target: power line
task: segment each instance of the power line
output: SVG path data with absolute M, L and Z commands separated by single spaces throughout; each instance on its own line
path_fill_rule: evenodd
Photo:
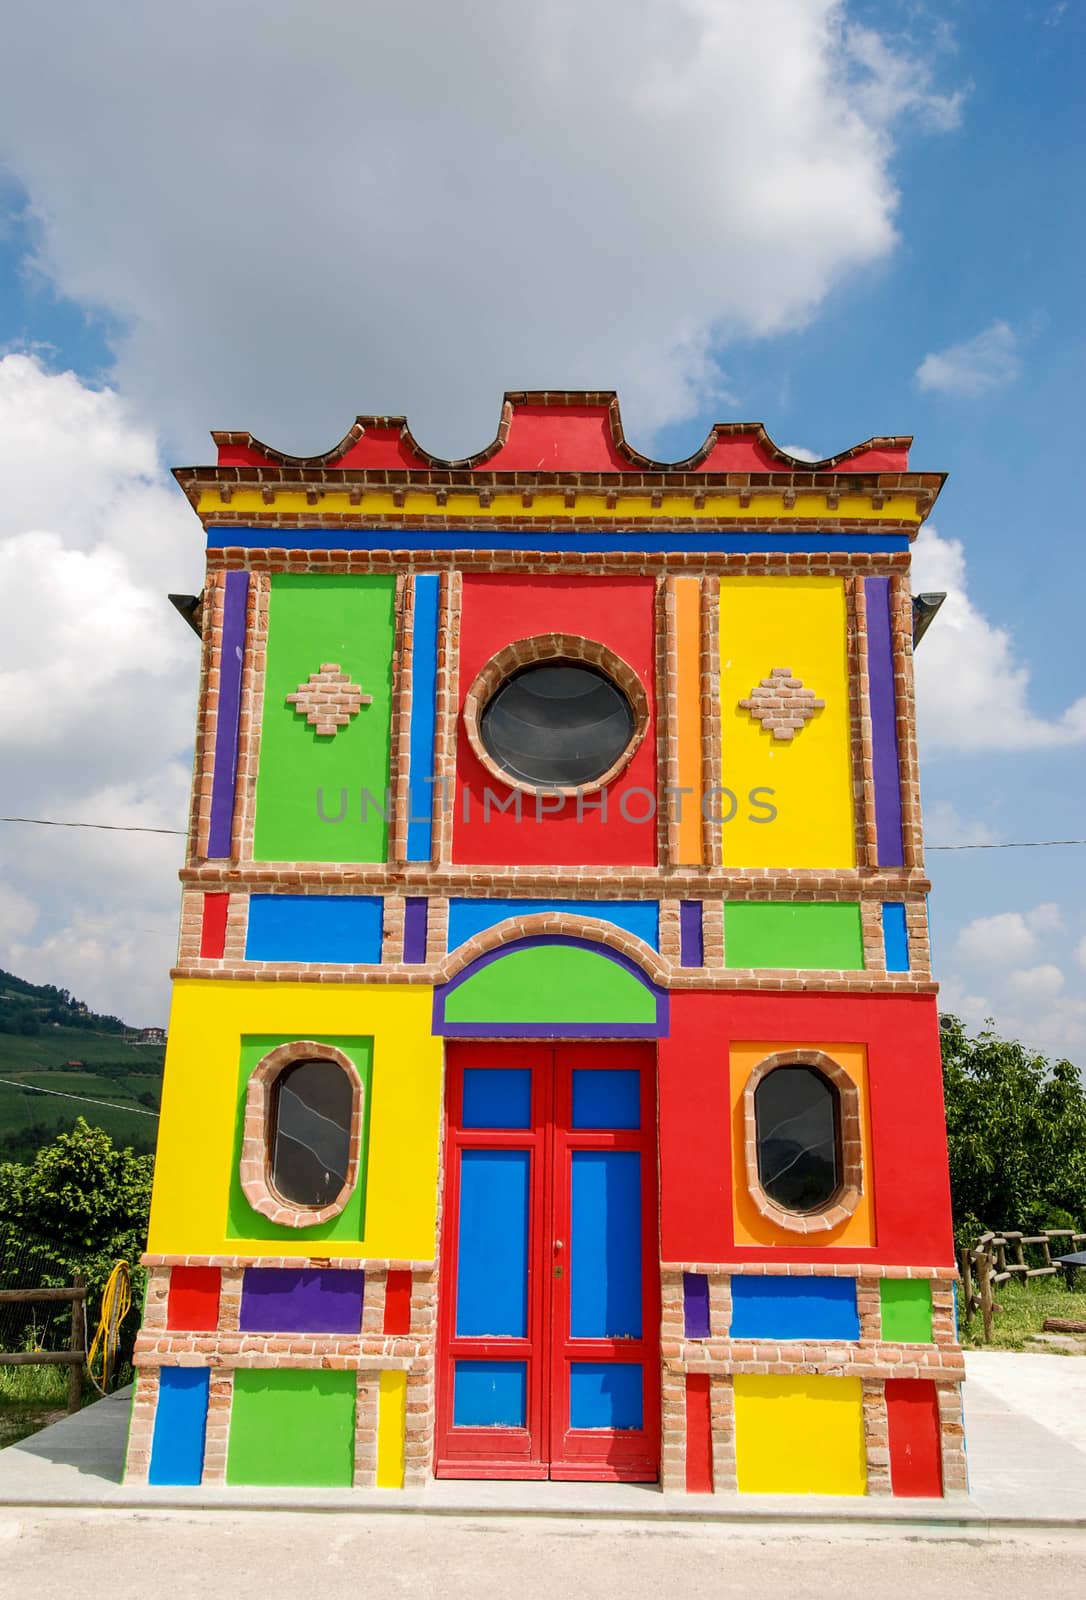
M 187 836 L 184 830 L 176 830 L 126 825 L 116 825 L 76 821 L 60 821 L 48 819 L 21 817 L 0 817 L 1 823 L 14 823 L 71 828 L 94 829 L 104 831 L 120 831 L 128 833 L 143 833 L 183 837 Z
M 177 830 L 137 826 L 21 817 L 0 817 L 0 823 L 14 823 L 71 828 L 78 828 L 186 837 L 186 830 Z M 930 851 L 992 850 L 1016 848 L 1038 848 L 1086 845 L 1086 839 L 1052 839 L 1054 840 L 948 844 L 926 844 L 925 848 Z
M 94 1105 L 117 1111 L 130 1112 L 150 1116 L 158 1119 L 159 1113 L 124 1103 L 108 1102 L 93 1098 L 50 1089 L 0 1077 L 0 1084 L 4 1084 L 31 1092 L 46 1094 Z
M 1022 841 L 999 843 L 973 843 L 938 845 L 926 845 L 925 849 L 931 851 L 986 850 L 1016 848 L 1036 848 L 1060 846 L 1079 846 L 1086 845 L 1086 839 L 1061 839 L 1042 841 Z

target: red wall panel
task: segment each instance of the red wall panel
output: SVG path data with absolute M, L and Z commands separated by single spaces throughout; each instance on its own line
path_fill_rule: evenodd
M 651 723 L 632 761 L 608 788 L 608 821 L 593 807 L 598 795 L 586 795 L 580 821 L 575 800 L 547 801 L 539 821 L 533 797 L 524 794 L 521 821 L 492 807 L 484 823 L 483 796 L 486 788 L 503 800 L 509 795 L 474 757 L 461 725 L 458 729 L 453 857 L 463 864 L 606 865 L 650 866 L 656 862 L 656 825 L 654 819 L 627 821 L 618 809 L 625 794 L 630 817 L 643 818 L 650 804 L 644 795 L 629 795 L 637 787 L 656 797 L 654 580 L 643 578 L 573 578 L 526 575 L 522 578 L 470 574 L 464 577 L 459 644 L 459 706 L 478 673 L 497 652 L 516 640 L 552 632 L 568 633 L 603 642 L 632 667 L 648 690 Z
M 813 995 L 798 993 L 701 993 L 676 991 L 671 994 L 671 1033 L 659 1046 L 661 1211 L 662 1258 L 666 1261 L 866 1261 L 891 1265 L 950 1265 L 954 1264 L 937 1012 L 934 996 Z M 872 1183 L 875 1203 L 875 1245 L 869 1248 L 804 1246 L 758 1247 L 736 1246 L 733 1239 L 728 1104 L 728 1060 L 732 1041 L 803 1042 L 831 1039 L 867 1045 Z
M 212 1267 L 176 1266 L 171 1269 L 170 1284 L 167 1305 L 167 1326 L 169 1330 L 206 1332 L 216 1330 L 218 1325 L 220 1285 L 220 1269 Z
M 410 1332 L 411 1311 L 412 1273 L 408 1270 L 391 1270 L 387 1276 L 384 1315 L 384 1333 L 389 1334 L 406 1334 Z
M 686 1491 L 692 1493 L 713 1493 L 710 1379 L 709 1374 L 689 1374 L 686 1379 Z
M 943 1492 L 942 1483 L 938 1402 L 934 1383 L 926 1380 L 890 1379 L 885 1383 L 892 1491 L 897 1496 L 940 1498 Z

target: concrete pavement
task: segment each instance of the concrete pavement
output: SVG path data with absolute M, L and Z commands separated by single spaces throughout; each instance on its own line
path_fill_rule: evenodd
M 197 1510 L 404 1513 L 461 1518 L 536 1517 L 663 1523 L 845 1527 L 952 1533 L 1051 1528 L 1086 1530 L 1086 1361 L 1064 1356 L 984 1352 L 967 1354 L 966 1419 L 970 1475 L 970 1495 L 939 1501 L 719 1495 L 707 1496 L 664 1495 L 655 1486 L 439 1482 L 417 1491 L 244 1488 L 127 1488 L 120 1482 L 129 1406 L 127 1395 L 117 1395 L 0 1452 L 0 1507 Z

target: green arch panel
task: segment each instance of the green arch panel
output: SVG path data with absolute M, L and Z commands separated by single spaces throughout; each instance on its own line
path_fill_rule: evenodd
M 513 950 L 471 974 L 464 982 L 445 994 L 445 1021 L 450 1024 L 629 1024 L 652 1026 L 657 1022 L 657 994 L 624 966 L 596 951 L 571 944 L 542 944 Z

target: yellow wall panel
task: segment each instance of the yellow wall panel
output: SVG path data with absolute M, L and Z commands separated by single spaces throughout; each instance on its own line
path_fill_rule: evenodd
M 866 1049 L 863 1045 L 793 1039 L 785 1041 L 742 1042 L 733 1044 L 730 1057 L 730 1088 L 732 1127 L 733 1189 L 733 1225 L 736 1244 L 812 1248 L 846 1246 L 869 1247 L 875 1244 L 872 1161 Z M 840 1065 L 856 1084 L 859 1095 L 863 1169 L 863 1190 L 853 1215 L 832 1231 L 801 1235 L 785 1230 L 759 1214 L 747 1188 L 744 1146 L 745 1140 L 743 1093 L 752 1070 L 769 1055 L 799 1049 L 820 1050 Z
M 855 865 L 845 585 L 838 578 L 724 578 L 720 581 L 722 783 L 737 799 L 734 818 L 722 824 L 723 863 L 740 867 L 847 868 Z M 825 705 L 790 742 L 776 739 L 739 704 L 776 668 L 789 668 Z M 767 822 L 765 809 L 747 802 L 751 789 L 770 789 L 777 815 Z M 732 804 L 726 795 L 719 801 L 718 816 L 727 817 Z
M 853 1378 L 748 1376 L 739 1374 L 734 1378 L 737 1478 L 740 1493 L 862 1495 L 867 1491 L 861 1381 Z
M 380 1373 L 376 1481 L 377 1487 L 402 1488 L 404 1479 L 406 1412 L 406 1371 L 386 1370 Z
M 235 1133 L 239 1053 L 243 1034 L 277 1035 L 284 1041 L 339 1034 L 372 1035 L 374 1044 L 364 1239 L 348 1245 L 338 1240 L 325 1250 L 338 1256 L 429 1260 L 435 1252 L 437 1169 L 441 1111 L 442 1043 L 432 1036 L 432 990 L 426 986 L 369 986 L 182 980 L 174 984 L 148 1248 L 154 1254 L 305 1256 L 322 1253 L 322 1245 L 304 1237 L 249 1241 L 227 1234 L 227 1213 Z

